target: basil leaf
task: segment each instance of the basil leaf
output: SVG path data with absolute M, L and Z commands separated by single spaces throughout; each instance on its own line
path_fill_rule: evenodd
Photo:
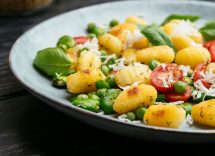
M 70 67 L 72 63 L 71 63 L 69 59 L 62 49 L 58 48 L 49 48 L 42 50 L 38 51 L 35 59 L 33 65 L 37 68 L 41 70 L 46 73 L 46 74 L 50 76 L 54 76 L 56 72 L 57 73 L 61 73 L 63 75 L 68 75 L 70 71 Z
M 145 27 L 141 30 L 141 32 L 150 42 L 152 44 L 155 46 L 164 45 L 166 45 L 174 49 L 174 47 L 171 41 L 167 35 L 156 25 L 152 24 L 154 25 L 150 25 Z
M 208 22 L 201 28 L 199 29 L 201 30 L 199 30 L 203 36 L 205 41 L 207 41 L 214 40 L 215 38 L 215 20 L 213 20 Z
M 199 19 L 201 18 L 199 16 L 187 15 L 171 14 L 173 15 L 168 16 L 162 23 L 161 25 L 163 26 L 164 25 L 170 21 L 174 19 L 184 20 L 188 20 L 192 22 L 194 22 L 198 20 Z

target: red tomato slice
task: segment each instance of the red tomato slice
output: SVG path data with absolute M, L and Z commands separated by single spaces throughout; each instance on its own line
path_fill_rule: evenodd
M 215 40 L 207 42 L 203 45 L 203 46 L 208 49 L 209 53 L 210 51 L 211 58 L 211 62 L 215 62 Z
M 210 88 L 210 84 L 204 79 L 202 78 L 200 73 L 203 72 L 205 72 L 206 66 L 207 68 L 207 63 L 201 63 L 195 68 L 194 73 L 194 82 L 195 82 L 200 79 L 202 83 L 206 88 Z
M 83 44 L 89 40 L 90 40 L 90 38 L 86 36 L 76 36 L 78 37 L 74 37 L 75 42 L 78 44 Z
M 194 71 L 194 81 L 196 81 L 203 78 L 201 76 L 200 74 L 201 72 L 205 72 L 206 66 L 207 68 L 207 63 L 199 63 L 201 64 L 197 65 Z
M 191 97 L 192 91 L 190 87 L 188 87 L 185 93 L 181 94 L 174 92 L 167 94 L 166 95 L 166 99 L 171 102 L 180 101 L 186 101 Z
M 173 91 L 173 87 L 176 82 L 183 79 L 183 71 L 179 69 L 179 67 L 175 64 L 166 64 L 164 68 L 162 65 L 161 65 L 155 68 L 152 73 L 151 76 L 151 84 L 159 91 L 164 93 Z M 164 81 L 167 82 L 167 85 L 164 84 Z M 171 81 L 167 81 L 170 79 L 171 76 Z

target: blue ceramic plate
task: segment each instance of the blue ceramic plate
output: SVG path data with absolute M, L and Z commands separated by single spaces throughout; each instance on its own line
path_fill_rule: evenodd
M 91 112 L 81 109 L 72 105 L 67 99 L 71 96 L 64 90 L 54 88 L 49 80 L 33 68 L 32 64 L 38 50 L 48 47 L 54 47 L 59 37 L 65 34 L 69 34 L 73 36 L 80 35 L 84 35 L 86 27 L 89 22 L 94 22 L 103 25 L 108 23 L 112 18 L 116 18 L 122 21 L 129 15 L 142 15 L 147 21 L 159 23 L 170 14 L 174 13 L 185 14 L 198 15 L 202 17 L 198 24 L 200 25 L 206 21 L 214 18 L 215 3 L 196 1 L 123 1 L 125 2 L 104 3 L 106 4 L 96 5 L 72 11 L 50 19 L 36 26 L 24 34 L 17 40 L 12 49 L 10 55 L 10 66 L 12 71 L 15 76 L 28 91 L 57 109 L 87 123 L 102 129 L 123 135 L 143 139 L 167 141 L 182 142 L 215 142 L 215 130 L 210 128 L 184 125 L 177 129 L 164 128 L 149 126 L 141 124 L 126 123 L 112 117 Z

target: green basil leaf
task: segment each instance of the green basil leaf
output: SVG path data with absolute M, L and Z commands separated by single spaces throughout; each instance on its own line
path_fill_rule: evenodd
M 166 45 L 174 49 L 174 47 L 171 41 L 167 35 L 156 25 L 152 24 L 154 25 L 150 25 L 145 27 L 141 30 L 141 32 L 150 42 L 152 44 L 155 46 L 164 45 Z
M 207 41 L 214 40 L 215 38 L 215 20 L 213 20 L 208 22 L 201 28 L 199 29 L 201 30 L 199 30 L 203 36 L 205 41 Z
M 38 51 L 35 59 L 33 65 L 37 68 L 41 70 L 46 73 L 46 74 L 50 76 L 54 76 L 56 72 L 57 73 L 61 73 L 63 75 L 68 75 L 70 71 L 70 67 L 72 63 L 71 63 L 69 59 L 62 49 L 58 48 L 49 48 L 42 50 Z
M 164 25 L 170 21 L 174 19 L 184 20 L 188 20 L 192 22 L 194 22 L 198 20 L 199 19 L 201 18 L 199 16 L 187 15 L 171 14 L 173 15 L 168 16 L 162 23 L 161 25 Z

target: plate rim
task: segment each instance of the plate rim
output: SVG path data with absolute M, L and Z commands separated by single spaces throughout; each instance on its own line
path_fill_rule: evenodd
M 65 105 L 62 101 L 62 103 L 55 100 L 50 97 L 43 94 L 39 92 L 32 87 L 25 83 L 20 77 L 20 76 L 14 67 L 14 65 L 12 61 L 14 50 L 19 43 L 21 39 L 25 37 L 31 30 L 35 29 L 40 26 L 49 22 L 67 14 L 78 11 L 87 9 L 88 8 L 92 8 L 111 4 L 122 3 L 152 3 L 164 3 L 183 4 L 204 5 L 209 6 L 213 5 L 215 8 L 215 3 L 210 2 L 206 1 L 193 1 L 195 0 L 188 1 L 184 0 L 178 1 L 165 0 L 163 1 L 157 0 L 145 1 L 133 0 L 135 1 L 129 0 L 127 1 L 123 1 L 107 2 L 103 3 L 95 4 L 64 12 L 44 20 L 38 23 L 26 31 L 20 36 L 18 38 L 14 43 L 9 53 L 9 66 L 12 73 L 18 82 L 27 90 L 32 94 L 43 101 L 56 109 L 61 110 L 57 108 L 58 106 L 54 107 L 50 102 L 51 102 L 71 111 L 71 109 L 73 109 L 72 111 L 76 111 L 79 113 L 93 117 L 99 118 L 103 120 L 111 122 L 115 122 L 117 124 L 125 124 L 126 126 L 133 127 L 150 131 L 163 132 L 178 134 L 193 134 L 210 135 L 214 135 L 215 133 L 215 129 L 213 130 L 210 129 L 194 131 L 192 130 L 184 131 L 180 129 L 169 128 L 153 126 L 141 124 L 137 124 L 125 122 L 123 122 L 116 118 L 112 118 L 96 113 L 92 112 L 73 106 L 74 105 L 69 106 Z

